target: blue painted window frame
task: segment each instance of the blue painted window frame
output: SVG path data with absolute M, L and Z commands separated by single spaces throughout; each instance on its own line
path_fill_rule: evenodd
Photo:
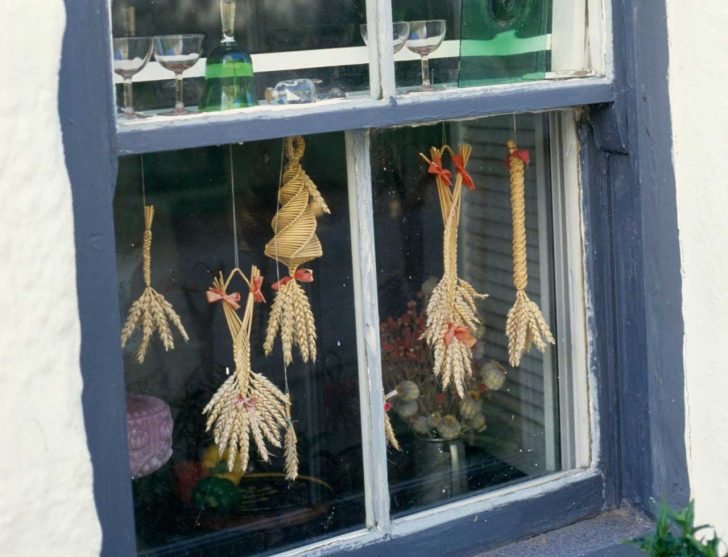
M 667 37 L 664 0 L 612 2 L 615 73 L 613 80 L 590 78 L 508 91 L 464 92 L 453 102 L 437 100 L 403 109 L 394 102 L 376 107 L 309 117 L 302 111 L 273 123 L 233 117 L 212 125 L 204 123 L 117 133 L 111 75 L 107 0 L 66 0 L 67 21 L 60 78 L 59 103 L 67 167 L 71 179 L 74 209 L 79 311 L 82 331 L 81 366 L 84 381 L 83 410 L 93 468 L 96 506 L 103 533 L 103 556 L 134 556 L 136 549 L 126 443 L 124 380 L 119 342 L 119 324 L 112 201 L 119 155 L 332 130 L 583 106 L 579 127 L 587 287 L 591 295 L 590 319 L 591 367 L 597 379 L 600 433 L 599 474 L 532 498 L 505 504 L 488 513 L 487 521 L 462 517 L 419 533 L 358 548 L 355 552 L 365 556 L 382 550 L 381 543 L 393 554 L 470 554 L 565 525 L 628 503 L 650 513 L 652 500 L 663 498 L 678 505 L 689 498 L 684 440 L 684 377 L 682 354 L 681 286 L 674 173 L 671 164 L 671 131 L 667 85 Z

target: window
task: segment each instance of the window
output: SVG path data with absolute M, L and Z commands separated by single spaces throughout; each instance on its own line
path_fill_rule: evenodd
M 130 334 L 123 355 L 129 410 L 138 415 L 152 405 L 170 407 L 171 442 L 155 445 L 156 431 L 149 421 L 129 419 L 129 435 L 138 549 L 150 555 L 195 551 L 209 556 L 221 551 L 252 555 L 300 546 L 350 531 L 361 531 L 372 517 L 366 506 L 375 493 L 366 491 L 365 464 L 382 466 L 386 457 L 390 512 L 394 520 L 521 482 L 588 465 L 588 434 L 570 416 L 586 416 L 583 382 L 585 363 L 571 329 L 561 330 L 562 323 L 584 319 L 582 306 L 570 307 L 583 287 L 564 272 L 581 264 L 568 259 L 567 250 L 581 249 L 578 238 L 567 239 L 565 215 L 578 207 L 566 199 L 565 167 L 559 141 L 573 141 L 573 112 L 508 116 L 375 130 L 369 134 L 371 179 L 347 170 L 347 152 L 355 141 L 341 132 L 307 136 L 299 144 L 285 139 L 122 157 L 114 202 L 121 308 L 129 308 L 146 287 L 141 238 L 145 225 L 144 206 L 154 206 L 150 283 L 175 309 L 190 339 L 168 351 L 156 341 L 143 348 L 143 335 Z M 223 312 L 205 296 L 216 275 L 259 267 L 269 304 L 255 304 L 250 338 L 251 368 L 290 393 L 300 475 L 295 481 L 287 481 L 283 447 L 272 447 L 268 462 L 253 448 L 243 471 L 240 462 L 231 467 L 206 425 L 203 409 L 236 367 Z M 439 144 L 472 145 L 469 172 L 477 186 L 463 195 L 457 252 L 459 276 L 490 297 L 477 303 L 478 329 L 471 376 L 465 378 L 463 398 L 433 375 L 433 351 L 423 340 L 427 303 L 443 271 L 443 231 L 436 185 L 419 153 Z M 290 272 L 265 253 L 277 234 L 273 226 L 295 145 L 307 174 L 316 182 L 331 214 L 321 214 L 315 231 L 324 255 L 307 264 L 316 279 L 305 287 L 317 329 L 316 362 L 302 362 L 302 351 L 293 348 L 293 362 L 285 362 L 278 343 L 267 358 L 263 347 L 276 293 L 268 287 Z M 514 299 L 510 187 L 506 141 L 513 137 L 533 155 L 526 171 L 528 296 L 540 306 L 560 343 L 544 353 L 529 350 L 518 366 L 510 366 L 504 322 Z M 361 399 L 385 399 L 396 446 L 379 455 L 363 444 Z M 373 243 L 359 242 L 359 250 L 376 253 L 376 290 L 364 295 L 353 276 L 363 270 L 350 234 L 363 213 L 373 219 Z M 380 362 L 360 363 L 364 340 L 357 330 L 365 302 L 378 301 L 378 318 Z M 379 395 L 361 382 L 373 369 L 384 385 Z M 351 200 L 362 194 L 369 199 L 367 207 Z M 244 283 L 229 287 L 245 295 Z
M 325 66 L 342 81 L 329 80 L 325 87 L 370 89 L 368 94 L 305 106 L 261 107 L 215 114 L 119 123 L 117 134 L 120 165 L 115 200 L 120 299 L 123 312 L 140 286 L 139 242 L 142 228 L 139 182 L 156 208 L 154 236 L 155 279 L 185 321 L 199 322 L 189 291 L 203 295 L 206 285 L 198 278 L 230 267 L 235 253 L 243 266 L 264 265 L 260 250 L 271 232 L 282 138 L 301 134 L 307 142 L 306 169 L 338 209 L 319 221 L 325 255 L 315 263 L 316 281 L 308 289 L 315 311 L 320 311 L 321 361 L 291 391 L 303 390 L 295 401 L 306 436 L 341 428 L 321 445 L 338 464 L 349 447 L 362 451 L 348 470 L 334 469 L 336 481 L 310 487 L 309 501 L 330 497 L 326 511 L 307 523 L 240 537 L 241 526 L 225 523 L 211 535 L 209 529 L 175 531 L 176 511 L 166 514 L 154 508 L 159 471 L 135 481 L 137 518 L 139 548 L 154 554 L 184 546 L 210 552 L 211 543 L 247 552 L 347 548 L 395 537 L 392 547 L 414 531 L 427 538 L 427 529 L 525 501 L 572 499 L 575 503 L 555 512 L 548 528 L 592 514 L 605 505 L 603 477 L 589 407 L 586 348 L 585 304 L 590 301 L 584 283 L 578 153 L 588 151 L 575 132 L 580 106 L 614 101 L 611 71 L 601 62 L 609 39 L 599 2 L 554 2 L 537 37 L 547 35 L 551 52 L 535 51 L 540 71 L 526 71 L 496 64 L 476 83 L 462 82 L 465 25 L 461 20 L 456 70 L 433 60 L 430 76 L 446 75 L 441 91 L 412 90 L 403 75 L 418 76 L 417 60 L 393 62 L 386 37 L 397 8 L 385 2 L 371 2 L 365 11 L 369 14 L 368 67 L 358 69 L 359 82 L 334 66 Z M 543 356 L 532 352 L 517 370 L 507 370 L 504 388 L 477 392 L 488 428 L 469 427 L 462 448 L 448 446 L 450 479 L 444 485 L 438 471 L 417 466 L 434 458 L 416 456 L 418 413 L 413 415 L 396 400 L 385 415 L 384 398 L 401 382 L 380 337 L 382 325 L 403 315 L 426 298 L 430 275 L 436 275 L 442 230 L 436 199 L 426 185 L 427 174 L 417 154 L 433 145 L 470 143 L 475 149 L 470 169 L 482 188 L 465 194 L 457 258 L 463 277 L 492 296 L 478 307 L 486 321 L 486 336 L 480 339 L 476 375 L 504 364 L 502 324 L 508 308 L 510 262 L 507 250 L 509 222 L 504 143 L 512 135 L 532 153 L 527 175 L 528 293 L 540 304 L 558 342 Z M 225 331 L 219 310 L 206 349 L 200 336 L 166 354 L 153 347 L 145 371 L 126 361 L 126 385 L 168 395 L 176 417 L 196 397 L 174 387 L 181 381 L 164 368 L 178 357 L 193 390 L 212 377 L 224 380 L 226 363 Z M 171 106 L 170 80 L 151 78 L 141 83 L 142 111 Z M 321 398 L 350 381 L 340 420 L 327 416 Z M 569 35 L 581 60 L 556 68 L 558 40 Z M 389 416 L 404 453 L 386 452 L 385 417 Z M 513 537 L 493 531 L 502 519 L 498 509 L 489 514 L 488 545 Z M 324 312 L 330 292 L 343 301 L 330 310 L 343 315 L 330 325 Z M 277 384 L 282 384 L 281 366 L 254 354 Z M 204 355 L 217 361 L 216 371 L 194 375 L 194 368 Z M 173 472 L 163 501 L 179 500 Z M 192 442 L 178 456 L 204 451 L 206 441 Z M 267 310 L 257 308 L 257 330 L 260 335 Z M 314 467 L 313 450 L 302 454 L 303 466 Z M 514 535 L 533 532 L 536 526 L 522 526 Z M 264 183 L 275 184 L 266 191 L 254 191 Z M 588 19 L 559 16 L 588 13 Z M 350 427 L 352 418 L 361 422 L 360 430 Z M 309 50 L 334 47 L 311 43 Z M 454 544 L 473 543 L 466 535 Z M 205 261 L 193 271 L 195 258 Z

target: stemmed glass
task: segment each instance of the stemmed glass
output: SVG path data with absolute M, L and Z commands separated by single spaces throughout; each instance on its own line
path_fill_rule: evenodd
M 186 109 L 183 102 L 183 72 L 196 64 L 201 55 L 204 35 L 200 34 L 158 36 L 154 37 L 154 56 L 161 66 L 175 73 L 175 81 L 176 101 L 174 109 L 160 114 L 171 116 L 186 114 L 193 112 Z
M 133 102 L 132 77 L 143 69 L 149 60 L 152 52 L 152 39 L 148 37 L 131 37 L 127 38 L 113 38 L 113 47 L 114 71 L 123 79 L 123 105 L 122 114 L 124 118 L 132 119 L 146 117 L 134 111 Z
M 409 35 L 409 23 L 403 21 L 393 22 L 392 32 L 393 30 L 393 53 L 395 54 L 403 48 Z M 368 44 L 367 24 L 361 24 L 360 29 L 361 35 L 365 43 Z
M 446 20 L 422 20 L 409 22 L 409 37 L 406 43 L 406 47 L 411 51 L 421 56 L 422 76 L 422 90 L 432 90 L 432 85 L 429 76 L 429 68 L 428 55 L 437 49 L 441 44 L 444 38 L 446 31 Z

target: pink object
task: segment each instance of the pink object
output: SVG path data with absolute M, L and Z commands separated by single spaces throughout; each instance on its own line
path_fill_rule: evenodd
M 126 414 L 130 471 L 132 478 L 138 478 L 151 474 L 160 468 L 168 461 L 172 454 L 172 441 L 173 421 L 169 406 L 163 401 L 155 397 L 138 395 L 132 395 L 127 398 Z

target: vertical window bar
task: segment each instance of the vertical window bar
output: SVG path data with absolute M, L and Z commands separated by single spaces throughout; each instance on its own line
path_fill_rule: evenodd
M 390 528 L 390 506 L 387 471 L 387 449 L 384 428 L 384 397 L 382 380 L 376 264 L 374 242 L 373 203 L 372 199 L 369 148 L 369 134 L 365 131 L 348 131 L 346 135 L 346 144 L 348 175 L 348 189 L 350 212 L 357 337 L 360 399 L 361 403 L 362 438 L 364 469 L 364 479 L 367 526 L 388 534 Z
M 580 214 L 580 192 L 578 172 L 578 147 L 573 111 L 562 115 L 550 114 L 551 142 L 551 158 L 558 163 L 552 165 L 552 189 L 556 299 L 558 368 L 566 371 L 560 374 L 559 388 L 562 464 L 564 468 L 586 467 L 590 462 L 590 427 L 594 425 L 592 420 L 585 418 L 590 415 L 587 384 L 588 370 L 586 347 L 585 295 L 583 273 L 582 227 Z
M 396 95 L 394 65 L 392 26 L 392 19 L 391 0 L 366 0 L 368 35 L 368 42 L 370 65 L 370 93 L 373 99 L 383 98 L 387 99 Z

